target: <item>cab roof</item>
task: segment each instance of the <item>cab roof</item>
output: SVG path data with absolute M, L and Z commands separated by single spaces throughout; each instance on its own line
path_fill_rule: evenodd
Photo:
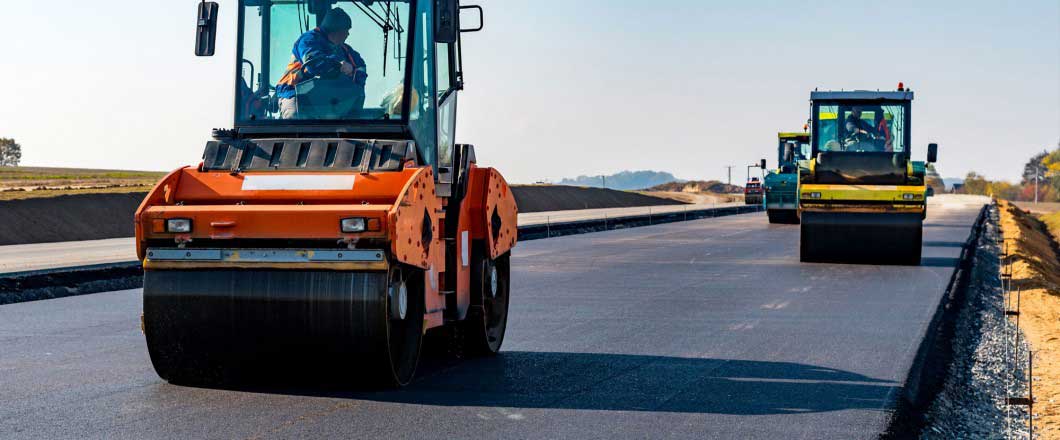
M 847 100 L 879 100 L 902 101 L 900 100 L 912 101 L 914 97 L 914 92 L 909 90 L 901 91 L 879 91 L 856 90 L 852 91 L 811 91 L 810 99 L 815 101 L 820 100 L 836 101 Z

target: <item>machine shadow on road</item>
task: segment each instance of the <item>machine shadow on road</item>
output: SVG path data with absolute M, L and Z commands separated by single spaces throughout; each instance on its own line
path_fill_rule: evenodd
M 885 408 L 897 389 L 897 384 L 845 371 L 795 363 L 612 354 L 537 352 L 503 352 L 496 357 L 459 361 L 436 357 L 425 359 L 420 371 L 420 378 L 402 390 L 374 392 L 340 392 L 309 389 L 256 390 L 260 392 L 304 395 L 423 405 L 505 407 L 513 408 L 672 412 L 747 415 L 783 414 Z

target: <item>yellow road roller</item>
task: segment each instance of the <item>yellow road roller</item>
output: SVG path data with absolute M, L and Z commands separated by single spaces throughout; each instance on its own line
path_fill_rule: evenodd
M 910 139 L 911 129 L 911 104 L 915 93 L 901 85 L 895 91 L 815 91 L 811 93 L 811 157 L 808 170 L 800 171 L 799 206 L 801 220 L 800 259 L 805 262 L 861 263 L 919 265 L 921 258 L 923 220 L 926 215 L 925 161 L 913 161 Z M 937 144 L 928 144 L 927 164 L 937 160 Z

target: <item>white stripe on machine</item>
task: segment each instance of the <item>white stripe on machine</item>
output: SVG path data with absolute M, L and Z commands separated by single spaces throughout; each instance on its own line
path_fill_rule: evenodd
M 356 176 L 352 175 L 254 175 L 246 175 L 243 181 L 242 190 L 246 191 L 257 190 L 353 190 Z

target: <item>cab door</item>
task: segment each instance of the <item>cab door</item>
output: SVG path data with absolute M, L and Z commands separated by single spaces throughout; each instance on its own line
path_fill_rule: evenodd
M 456 153 L 455 148 L 455 136 L 457 105 L 457 99 L 459 87 L 459 73 L 457 69 L 459 57 L 459 42 L 453 43 L 436 43 L 436 67 L 438 98 L 437 124 L 438 166 L 438 191 L 440 196 L 447 197 L 452 196 L 452 186 L 456 178 L 457 171 L 454 165 Z

